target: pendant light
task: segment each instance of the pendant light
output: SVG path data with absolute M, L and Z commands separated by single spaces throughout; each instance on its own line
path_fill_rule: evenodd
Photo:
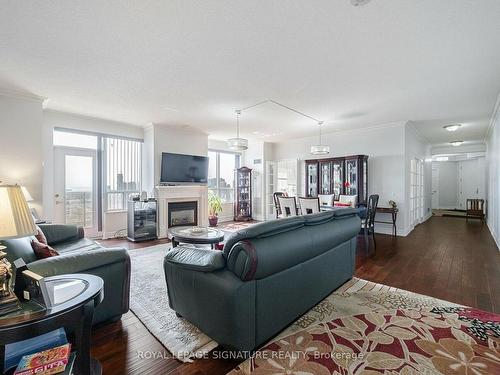
M 321 126 L 323 125 L 323 121 L 319 121 L 321 122 L 318 122 L 319 128 L 319 143 L 320 144 L 311 146 L 310 152 L 314 155 L 326 155 L 330 153 L 330 147 L 327 145 L 323 145 L 322 143 L 322 139 Z
M 231 150 L 239 151 L 243 151 L 248 149 L 248 140 L 243 138 L 240 138 L 239 129 L 239 117 L 241 114 L 241 110 L 237 110 L 235 111 L 236 115 L 236 138 L 231 138 L 227 140 L 228 146 Z

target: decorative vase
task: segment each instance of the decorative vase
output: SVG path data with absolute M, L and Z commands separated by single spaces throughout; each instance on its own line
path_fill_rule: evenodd
M 216 216 L 210 216 L 209 219 L 209 226 L 212 227 L 216 227 L 218 223 L 218 217 Z

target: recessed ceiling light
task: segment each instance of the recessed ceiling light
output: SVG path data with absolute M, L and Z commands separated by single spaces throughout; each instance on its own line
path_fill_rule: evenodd
M 461 125 L 462 124 L 452 124 L 454 125 L 449 125 L 442 127 L 446 130 L 452 132 L 456 131 Z
M 454 141 L 450 142 L 450 144 L 456 147 L 460 146 L 465 142 L 461 141 L 455 140 L 457 141 Z
M 371 1 L 372 0 L 351 0 L 351 3 L 352 5 L 358 7 L 356 6 L 361 6 L 365 5 Z
M 435 161 L 447 161 L 450 159 L 447 157 L 437 157 L 436 156 Z

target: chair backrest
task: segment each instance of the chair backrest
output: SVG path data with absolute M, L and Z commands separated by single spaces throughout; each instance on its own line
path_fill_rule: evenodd
M 278 197 L 279 203 L 281 210 L 282 213 L 284 217 L 297 216 L 297 209 L 295 197 Z
M 320 206 L 333 206 L 334 204 L 334 202 L 335 194 L 319 194 L 318 197 L 320 202 Z
M 303 197 L 299 197 L 299 204 L 301 209 L 301 213 L 302 215 L 319 213 L 320 211 L 320 199 L 318 198 Z
M 484 212 L 484 200 L 482 199 L 467 199 L 466 204 L 467 208 L 465 209 L 472 211 L 477 211 Z
M 273 199 L 276 212 L 276 217 L 277 217 L 282 214 L 282 213 L 278 197 L 282 197 L 286 196 L 284 192 L 274 192 L 273 195 Z
M 375 194 L 369 196 L 367 209 L 367 213 L 366 220 L 369 227 L 370 227 L 374 226 L 374 222 L 377 208 L 379 199 L 379 195 Z
M 357 204 L 357 195 L 339 195 L 339 203 L 348 204 L 355 208 Z

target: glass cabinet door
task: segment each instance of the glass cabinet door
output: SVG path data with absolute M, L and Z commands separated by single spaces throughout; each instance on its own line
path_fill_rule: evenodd
M 346 159 L 345 164 L 345 171 L 346 175 L 345 182 L 345 195 L 357 195 L 358 193 L 357 189 L 358 185 L 358 159 Z
M 318 188 L 318 164 L 316 163 L 308 163 L 307 166 L 307 195 L 310 197 L 315 197 L 317 196 Z
M 333 186 L 333 192 L 335 195 L 335 199 L 338 199 L 339 195 L 344 193 L 343 192 L 343 184 L 344 180 L 343 171 L 343 160 L 332 161 Z
M 329 162 L 320 162 L 320 177 L 321 175 L 320 182 L 320 194 L 331 194 L 331 163 Z

